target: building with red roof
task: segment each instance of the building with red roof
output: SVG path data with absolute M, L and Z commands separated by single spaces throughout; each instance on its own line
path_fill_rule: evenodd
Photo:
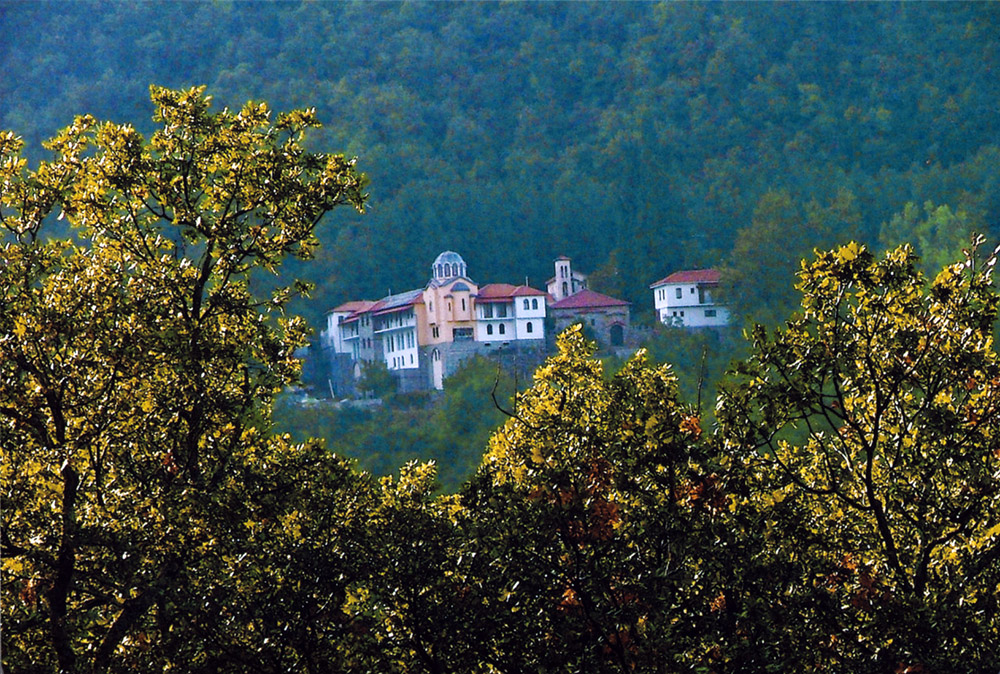
M 482 285 L 475 299 L 476 309 L 476 340 L 485 343 L 502 342 L 512 340 L 545 340 L 544 322 L 546 314 L 547 296 L 545 292 L 523 285 L 518 286 L 502 283 Z
M 444 378 L 454 372 L 465 357 L 521 343 L 527 348 L 544 349 L 547 293 L 525 285 L 489 284 L 480 287 L 468 277 L 466 262 L 454 251 L 444 251 L 431 264 L 431 278 L 425 287 L 387 296 L 375 301 L 347 301 L 328 313 L 327 326 L 321 337 L 322 346 L 330 353 L 331 370 L 344 371 L 341 359 L 353 363 L 353 376 L 360 379 L 363 364 L 379 361 L 395 374 L 401 391 L 442 388 Z M 347 388 L 331 384 L 331 389 Z
M 658 320 L 667 325 L 692 328 L 707 327 L 720 327 L 728 324 L 729 314 L 727 307 L 715 301 L 714 294 L 720 284 L 720 273 L 713 269 L 699 269 L 675 272 L 649 286 L 654 294 L 654 306 Z
M 560 301 L 582 290 L 587 288 L 587 275 L 573 269 L 571 258 L 563 255 L 554 260 L 555 275 L 546 282 L 546 291 L 554 301 Z
M 549 312 L 553 319 L 556 333 L 560 332 L 572 324 L 580 323 L 601 343 L 615 347 L 624 345 L 630 325 L 630 303 L 589 289 L 584 289 L 549 305 Z

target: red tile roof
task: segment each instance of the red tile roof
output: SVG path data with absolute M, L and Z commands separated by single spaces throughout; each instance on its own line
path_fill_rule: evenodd
M 675 272 L 664 278 L 650 285 L 650 289 L 665 284 L 685 283 L 718 284 L 720 280 L 720 273 L 714 269 L 702 269 L 698 270 L 687 270 Z
M 331 310 L 331 312 L 351 312 L 349 313 L 364 311 L 370 308 L 375 302 L 367 300 L 355 300 L 351 301 L 345 302 Z
M 551 305 L 550 309 L 569 309 L 602 308 L 622 306 L 629 306 L 631 303 L 608 296 L 589 289 L 584 289 Z
M 497 302 L 508 301 L 515 297 L 530 296 L 545 296 L 545 292 L 523 285 L 516 286 L 511 284 L 501 283 L 492 283 L 480 287 L 476 299 L 477 302 Z

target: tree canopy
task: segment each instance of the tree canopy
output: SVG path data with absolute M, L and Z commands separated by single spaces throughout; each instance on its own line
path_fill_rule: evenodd
M 759 325 L 753 334 L 752 356 L 735 369 L 738 375 L 719 399 L 720 449 L 741 463 L 741 479 L 746 481 L 747 507 L 758 510 L 767 531 L 775 564 L 796 567 L 798 575 L 776 593 L 804 623 L 791 629 L 812 632 L 813 645 L 799 665 L 814 670 L 824 661 L 852 671 L 886 671 L 900 662 L 912 671 L 947 671 L 959 663 L 963 671 L 990 671 L 997 663 L 1000 568 L 1000 368 L 992 342 L 999 301 L 992 276 L 997 256 L 979 257 L 980 237 L 966 253 L 966 261 L 947 266 L 928 284 L 918 270 L 913 250 L 905 245 L 879 258 L 855 243 L 822 253 L 801 270 L 802 314 L 771 335 Z
M 981 254 L 982 236 L 929 282 L 909 246 L 877 254 L 857 242 L 818 253 L 799 272 L 800 311 L 775 330 L 754 328 L 748 357 L 735 365 L 717 400 L 714 429 L 682 398 L 674 371 L 638 353 L 616 372 L 606 372 L 579 327 L 567 330 L 528 388 L 496 403 L 508 419 L 492 436 L 475 475 L 455 493 L 439 494 L 434 464 L 409 462 L 394 476 L 374 478 L 314 440 L 300 443 L 273 431 L 272 402 L 300 371 L 293 352 L 305 342 L 305 324 L 287 310 L 302 283 L 264 293 L 261 280 L 290 256 L 309 257 L 319 220 L 328 210 L 364 206 L 366 180 L 350 159 L 306 150 L 304 136 L 318 125 L 312 109 L 273 115 L 262 102 L 214 112 L 204 90 L 151 88 L 156 130 L 147 138 L 132 127 L 80 116 L 48 144 L 54 156 L 29 171 L 14 133 L 0 133 L 0 441 L 3 667 L 26 672 L 328 672 L 710 671 L 995 672 L 1000 666 L 1000 368 L 992 339 L 1000 300 L 992 278 L 998 254 Z M 760 203 L 759 222 L 853 223 L 857 209 L 849 195 L 827 207 L 818 201 L 799 211 L 779 190 Z M 473 415 L 481 362 L 459 375 L 447 416 Z M 968 222 L 963 212 L 927 205 L 922 230 L 933 247 L 942 222 Z M 46 236 L 68 221 L 73 237 Z
M 128 663 L 132 645 L 153 643 L 170 660 L 188 649 L 172 652 L 184 625 L 197 624 L 259 519 L 286 517 L 287 500 L 260 514 L 253 479 L 271 462 L 297 468 L 312 450 L 268 434 L 270 400 L 279 388 L 296 379 L 299 365 L 291 354 L 305 339 L 304 321 L 283 313 L 294 287 L 261 298 L 252 291 L 253 272 L 274 269 L 284 256 L 309 254 L 317 221 L 331 207 L 364 205 L 364 178 L 344 156 L 309 153 L 301 147 L 304 133 L 318 124 L 311 109 L 273 116 L 266 105 L 249 103 L 238 111 L 212 112 L 202 89 L 178 91 L 151 88 L 158 129 L 147 142 L 134 128 L 81 117 L 49 142 L 54 158 L 27 172 L 14 134 L 2 135 L 0 217 L 0 445 L 4 447 L 2 535 L 6 664 L 18 670 L 103 671 Z M 56 218 L 70 220 L 79 241 L 51 240 L 43 235 Z

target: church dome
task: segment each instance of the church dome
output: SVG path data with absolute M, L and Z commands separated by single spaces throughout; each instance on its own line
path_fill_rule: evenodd
M 440 283 L 454 278 L 466 276 L 466 263 L 459 254 L 452 251 L 445 251 L 437 256 L 432 267 L 432 279 Z

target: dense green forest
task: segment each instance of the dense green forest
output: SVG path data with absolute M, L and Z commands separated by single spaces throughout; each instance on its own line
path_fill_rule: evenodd
M 367 214 L 332 212 L 320 222 L 315 261 L 286 263 L 286 273 L 315 283 L 312 299 L 294 301 L 289 307 L 319 329 L 325 311 L 347 299 L 372 298 L 426 283 L 428 263 L 444 248 L 460 251 L 477 281 L 544 283 L 556 255 L 571 255 L 597 289 L 633 302 L 633 321 L 653 322 L 649 283 L 683 267 L 722 267 L 738 319 L 778 325 L 795 309 L 794 272 L 811 251 L 856 239 L 878 250 L 911 241 L 931 271 L 958 259 L 973 230 L 995 239 L 1000 216 L 998 92 L 1000 8 L 994 3 L 455 3 L 327 2 L 73 3 L 12 1 L 0 5 L 6 38 L 0 46 L 0 126 L 23 136 L 32 163 L 47 155 L 40 143 L 83 111 L 151 130 L 147 87 L 207 85 L 217 104 L 237 108 L 249 99 L 265 99 L 277 109 L 314 105 L 324 126 L 308 142 L 355 156 L 371 180 Z M 375 468 L 413 454 L 410 412 L 395 406 L 379 415 L 314 418 L 279 406 L 284 426 L 298 435 L 324 435 L 339 446 L 350 439 Z M 479 459 L 481 437 L 498 422 L 489 399 L 481 399 L 480 427 L 441 443 L 424 441 L 438 431 L 424 428 L 413 441 L 439 459 L 470 466 Z M 701 352 L 660 335 L 651 352 L 675 364 L 689 395 L 699 372 Z M 712 382 L 742 347 L 710 353 Z
M 998 305 L 990 251 L 1000 234 L 998 72 L 1000 11 L 995 3 L 449 3 L 325 2 L 74 3 L 7 0 L 0 10 L 0 430 L 3 669 L 30 672 L 720 672 L 819 671 L 866 673 L 995 672 L 1000 668 L 1000 366 L 992 343 Z M 297 380 L 297 349 L 333 304 L 424 284 L 428 263 L 444 248 L 461 251 L 475 280 L 542 283 L 556 255 L 569 254 L 599 290 L 631 300 L 637 321 L 653 322 L 648 283 L 681 267 L 718 266 L 740 321 L 764 323 L 741 340 L 655 330 L 645 359 L 598 358 L 577 332 L 568 333 L 531 382 L 501 378 L 493 406 L 494 366 L 478 360 L 454 376 L 442 398 L 390 398 L 375 410 L 291 407 L 275 393 Z M 293 277 L 315 283 L 311 299 L 300 298 Z
M 452 493 L 440 494 L 434 464 L 410 461 L 393 476 L 376 477 L 316 440 L 298 442 L 274 424 L 275 396 L 297 380 L 308 325 L 288 311 L 296 286 L 261 291 L 256 273 L 309 255 L 316 226 L 325 212 L 365 209 L 367 181 L 349 157 L 306 149 L 318 120 L 310 108 L 277 113 L 261 102 L 218 111 L 202 89 L 153 89 L 154 133 L 81 115 L 48 142 L 53 157 L 30 169 L 17 134 L 0 132 L 0 581 L 4 670 L 41 674 L 111 672 L 730 672 L 821 671 L 871 673 L 996 672 L 1000 650 L 1000 363 L 993 346 L 1000 299 L 993 276 L 1000 252 L 974 236 L 960 260 L 927 277 L 911 245 L 876 253 L 855 242 L 814 253 L 798 273 L 801 309 L 776 330 L 755 326 L 745 352 L 719 386 L 712 426 L 668 365 L 656 365 L 642 353 L 614 366 L 596 358 L 579 325 L 567 329 L 528 387 L 497 379 L 504 424 L 490 436 L 473 476 Z M 477 409 L 486 361 L 456 374 L 444 408 L 401 407 L 399 412 L 457 426 Z M 57 235 L 68 220 L 73 238 Z
M 563 253 L 597 276 L 598 289 L 631 300 L 636 316 L 652 319 L 648 284 L 682 267 L 727 267 L 741 314 L 776 323 L 794 307 L 792 284 L 798 261 L 814 249 L 854 239 L 880 248 L 911 240 L 938 265 L 956 258 L 970 228 L 994 235 L 1000 206 L 995 167 L 1000 156 L 997 108 L 1000 10 L 995 3 L 498 3 L 291 2 L 111 3 L 13 2 L 1 6 L 6 38 L 0 46 L 0 126 L 24 136 L 29 158 L 43 157 L 40 143 L 82 111 L 149 129 L 147 87 L 207 85 L 219 105 L 238 107 L 250 98 L 266 100 L 278 110 L 314 105 L 325 126 L 313 142 L 358 156 L 373 185 L 367 215 L 330 215 L 320 224 L 318 260 L 290 270 L 316 283 L 314 300 L 295 306 L 316 327 L 325 311 L 348 298 L 373 298 L 426 283 L 428 264 L 445 248 L 461 251 L 475 280 L 541 283 L 551 275 L 551 259 Z

